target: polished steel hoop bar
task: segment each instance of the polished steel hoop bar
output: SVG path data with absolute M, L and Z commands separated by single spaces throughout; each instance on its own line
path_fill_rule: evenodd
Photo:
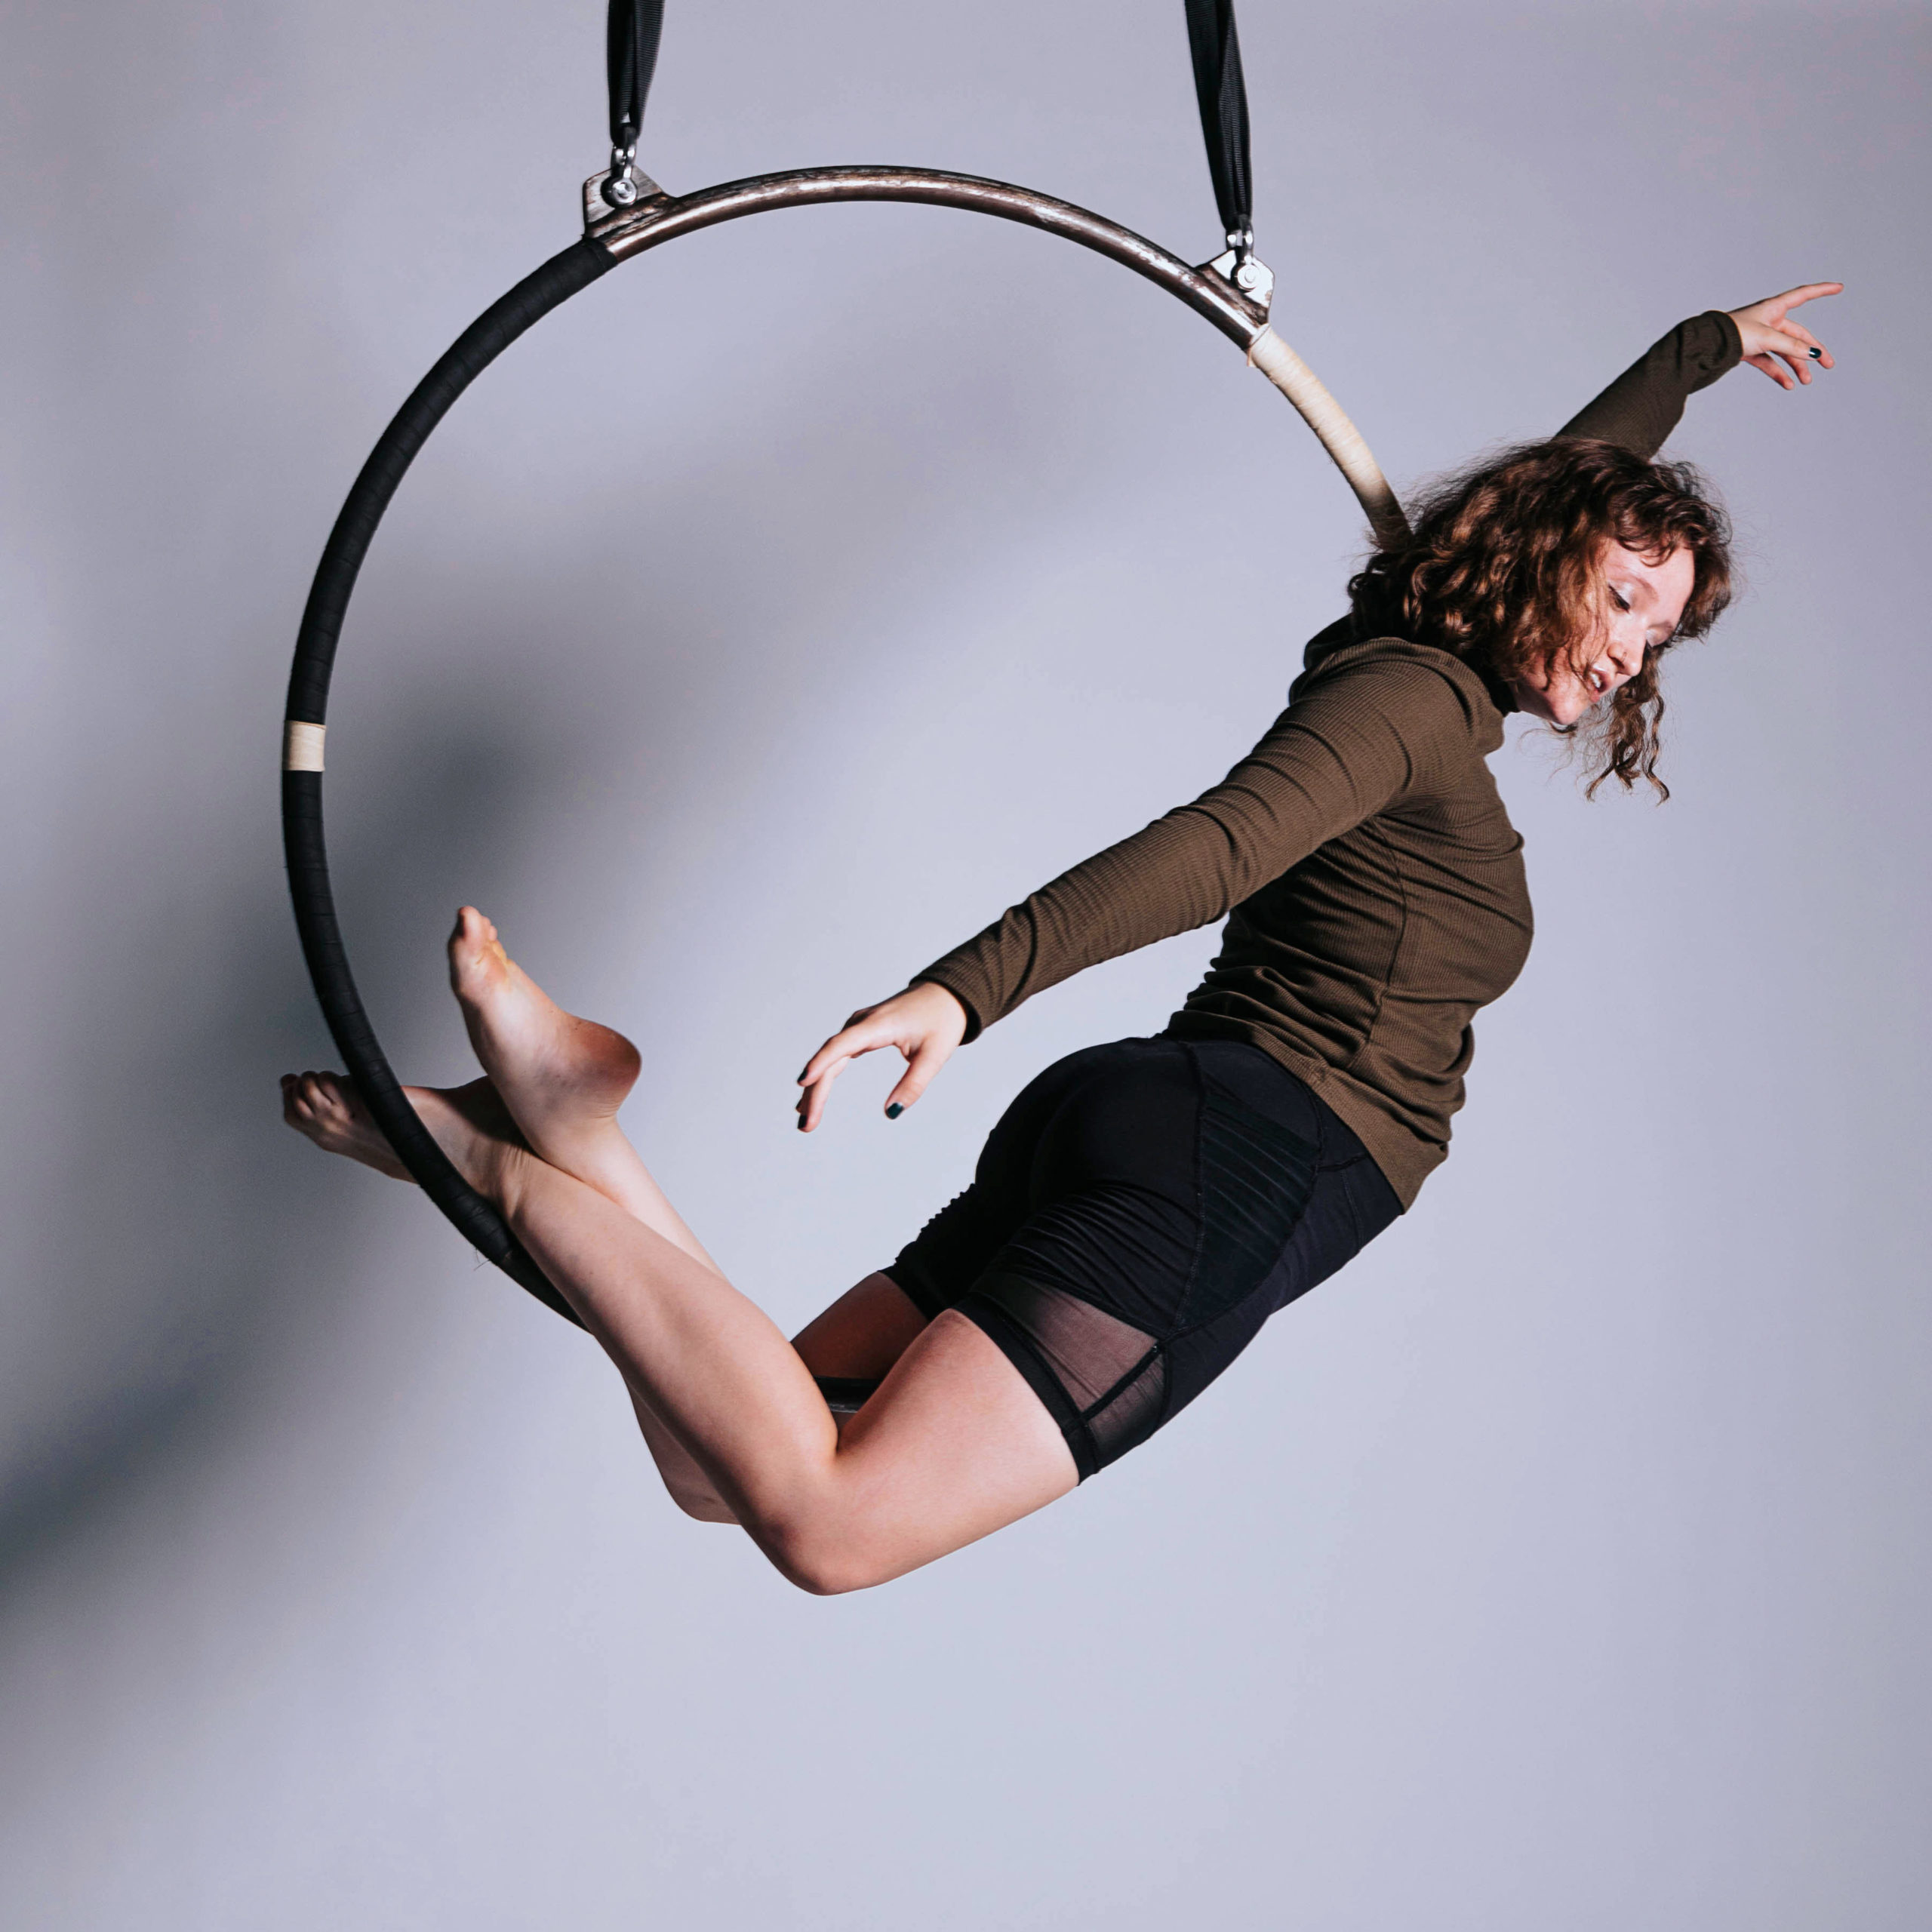
M 1407 533 L 1398 503 L 1360 433 L 1307 365 L 1269 326 L 1266 306 L 1251 299 L 1212 267 L 1192 267 L 1145 238 L 1076 205 L 1011 183 L 941 171 L 877 166 L 853 166 L 796 171 L 752 177 L 677 198 L 657 192 L 632 207 L 613 211 L 603 198 L 604 174 L 585 184 L 586 232 L 621 260 L 687 233 L 772 209 L 842 202 L 900 202 L 959 208 L 1030 226 L 1078 243 L 1133 270 L 1186 303 L 1233 340 L 1294 405 L 1348 481 L 1382 544 L 1398 542 Z
M 359 569 L 395 490 L 429 435 L 470 383 L 534 323 L 620 263 L 685 235 L 760 212 L 839 202 L 900 202 L 959 208 L 1036 227 L 1096 251 L 1164 288 L 1226 334 L 1295 405 L 1346 478 L 1384 546 L 1407 534 L 1399 506 L 1363 439 L 1324 386 L 1269 325 L 1266 300 L 1254 300 L 1211 266 L 1193 268 L 1143 237 L 1077 206 L 1010 183 L 935 171 L 864 166 L 813 169 L 752 177 L 681 196 L 670 196 L 627 162 L 619 208 L 603 192 L 617 177 L 608 170 L 584 184 L 584 236 L 518 284 L 470 326 L 432 368 L 389 423 L 356 478 L 325 547 L 299 631 L 283 728 L 282 820 L 291 898 L 306 963 L 333 1038 L 376 1121 L 415 1180 L 474 1247 L 561 1315 L 577 1318 L 493 1206 L 464 1183 L 408 1104 L 375 1035 L 355 983 L 334 909 L 321 812 L 325 714 L 336 649 Z

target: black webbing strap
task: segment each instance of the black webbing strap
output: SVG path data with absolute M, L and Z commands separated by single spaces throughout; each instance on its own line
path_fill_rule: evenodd
M 611 138 L 614 149 L 626 154 L 635 150 L 657 58 L 662 26 L 663 0 L 609 0 L 607 18 L 607 63 L 609 92 Z
M 1232 0 L 1186 0 L 1187 24 L 1201 118 L 1218 210 L 1223 229 L 1230 237 L 1251 229 L 1252 202 L 1247 106 Z

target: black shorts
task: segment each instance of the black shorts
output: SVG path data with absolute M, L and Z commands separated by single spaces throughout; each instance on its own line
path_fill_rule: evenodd
M 1016 1099 L 989 1135 L 971 1186 L 934 1217 L 885 1272 L 929 1318 L 951 1307 L 968 1316 L 1005 1352 L 1061 1427 L 1083 1481 L 1148 1438 L 1227 1368 L 1272 1314 L 1339 1269 L 1401 1211 L 1394 1192 L 1356 1137 L 1306 1085 L 1257 1048 L 1242 1042 L 1130 1038 L 1074 1054 L 1045 1071 Z

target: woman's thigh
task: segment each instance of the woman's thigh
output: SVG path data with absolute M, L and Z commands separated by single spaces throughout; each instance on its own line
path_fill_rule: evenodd
M 883 1377 L 930 1320 L 884 1273 L 875 1272 L 854 1285 L 824 1310 L 794 1338 L 793 1345 L 808 1368 L 820 1382 L 875 1382 Z
M 869 1401 L 844 1422 L 830 1483 L 795 1539 L 782 1537 L 767 1552 L 795 1580 L 825 1593 L 869 1587 L 921 1567 L 1039 1509 L 1075 1487 L 1078 1472 L 1060 1429 L 1002 1351 L 972 1321 L 949 1311 L 923 1327 L 900 1355 Z

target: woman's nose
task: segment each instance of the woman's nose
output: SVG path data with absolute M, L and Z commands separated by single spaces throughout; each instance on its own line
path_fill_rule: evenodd
M 1623 679 L 1626 680 L 1635 675 L 1641 666 L 1645 651 L 1645 640 L 1640 630 L 1620 626 L 1611 632 L 1607 654 Z

